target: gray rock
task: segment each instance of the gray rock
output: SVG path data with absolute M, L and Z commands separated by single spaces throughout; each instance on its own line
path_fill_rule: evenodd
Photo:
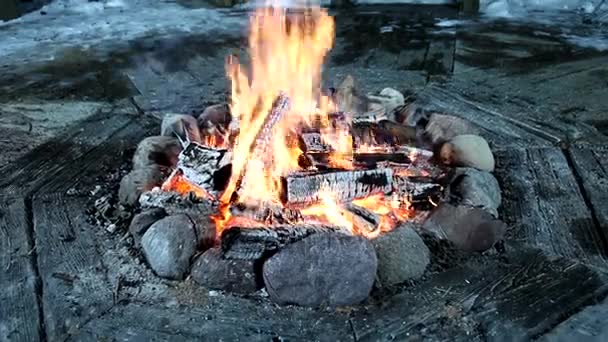
M 158 221 L 151 226 L 142 237 L 141 246 L 144 255 L 150 266 L 158 276 L 171 279 L 183 279 L 189 268 L 190 264 L 190 260 L 196 251 L 197 245 L 197 238 L 194 226 L 191 220 L 185 215 L 181 214 L 166 217 Z
M 152 208 L 144 211 L 134 216 L 129 227 L 129 231 L 133 237 L 134 241 L 136 247 L 140 247 L 141 243 L 141 238 L 150 227 L 154 223 L 167 216 L 167 214 L 165 210 L 161 208 Z
M 395 114 L 395 121 L 409 127 L 421 127 L 425 126 L 428 121 L 431 114 L 424 107 L 413 102 L 399 108 L 397 110 Z
M 423 224 L 423 228 L 437 237 L 437 238 L 449 240 L 457 247 L 466 251 L 476 251 L 480 252 L 488 249 L 503 238 L 507 228 L 504 222 L 496 219 L 482 209 L 462 206 L 456 206 L 446 203 L 442 203 L 435 208 Z
M 425 129 L 425 134 L 432 144 L 437 145 L 450 140 L 458 135 L 475 134 L 479 133 L 478 129 L 472 125 L 469 121 L 455 116 L 433 113 L 430 117 Z
M 140 169 L 155 165 L 165 166 L 171 168 L 177 165 L 178 156 L 182 149 L 182 148 L 177 138 L 168 136 L 152 136 L 144 139 L 139 143 L 133 157 L 133 169 Z
M 322 305 L 335 306 L 351 305 L 359 303 L 368 297 L 373 285 L 377 269 L 377 256 L 370 241 L 362 237 L 330 234 L 316 234 L 287 246 L 265 262 L 263 268 L 263 279 L 270 298 L 275 302 L 283 304 L 296 304 L 305 306 L 318 307 Z
M 191 271 L 191 277 L 197 283 L 207 288 L 245 294 L 256 292 L 259 288 L 256 277 L 255 266 L 255 262 L 251 260 L 233 260 L 221 258 L 221 248 L 211 248 L 198 257 L 193 264 Z
M 153 188 L 161 185 L 166 176 L 166 174 L 161 170 L 159 166 L 149 166 L 144 168 L 134 169 L 121 179 L 118 196 L 121 203 L 129 205 L 134 205 L 137 203 L 142 192 L 151 190 Z
M 404 105 L 405 101 L 403 94 L 396 90 L 392 88 L 386 88 L 381 91 L 379 95 L 369 95 L 367 96 L 370 101 L 377 102 L 381 104 L 385 112 L 388 116 L 388 120 L 395 121 L 395 110 L 399 107 Z
M 227 128 L 230 123 L 231 119 L 230 109 L 227 104 L 218 104 L 207 107 L 198 117 L 198 124 L 201 130 L 208 129 L 215 126 L 219 126 Z
M 372 243 L 376 251 L 378 262 L 377 277 L 379 286 L 390 286 L 419 278 L 424 272 L 430 261 L 430 251 L 412 225 L 408 224 L 404 224 L 391 231 L 381 235 L 372 241 Z
M 450 201 L 452 204 L 469 206 L 484 209 L 495 217 L 499 217 L 497 210 L 501 203 L 501 190 L 497 180 L 491 173 L 471 168 L 455 168 L 451 177 L 448 190 L 450 197 Z
M 183 141 L 190 141 L 201 142 L 201 136 L 197 120 L 193 116 L 182 114 L 166 114 L 163 118 L 161 125 L 161 135 L 173 137 L 178 136 Z
M 476 135 L 458 135 L 442 145 L 440 152 L 440 157 L 444 165 L 470 167 L 485 171 L 494 172 L 495 162 L 494 157 L 490 148 L 486 140 L 480 136 Z

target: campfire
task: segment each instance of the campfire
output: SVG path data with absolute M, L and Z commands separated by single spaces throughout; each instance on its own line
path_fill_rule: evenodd
M 180 279 L 190 271 L 194 278 L 211 287 L 225 289 L 259 289 L 259 265 L 263 264 L 263 282 L 272 299 L 279 302 L 315 305 L 322 303 L 337 305 L 356 303 L 366 298 L 377 278 L 386 283 L 400 282 L 408 278 L 382 276 L 379 263 L 391 258 L 379 246 L 399 227 L 415 238 L 399 248 L 419 249 L 426 261 L 418 263 L 422 273 L 427 265 L 430 252 L 409 224 L 422 224 L 431 211 L 443 213 L 456 226 L 466 226 L 470 216 L 457 214 L 451 219 L 447 200 L 455 166 L 475 167 L 491 177 L 494 162 L 487 143 L 464 120 L 439 114 L 426 119 L 422 137 L 419 123 L 409 126 L 400 121 L 397 114 L 408 112 L 404 97 L 396 90 L 387 87 L 378 95 L 360 95 L 352 77 L 347 77 L 338 88 L 323 88 L 321 82 L 322 66 L 334 40 L 334 22 L 325 10 L 316 7 L 294 10 L 268 6 L 257 10 L 251 17 L 248 67 L 243 66 L 235 56 L 227 58 L 227 70 L 232 86 L 229 106 L 219 105 L 208 107 L 197 119 L 191 115 L 169 114 L 163 120 L 160 137 L 149 137 L 141 143 L 134 158 L 134 169 L 121 183 L 121 197 L 134 200 L 144 211 L 133 220 L 131 231 L 148 262 L 158 275 Z M 500 238 L 503 227 L 494 217 L 497 204 L 478 203 L 475 196 L 460 193 L 461 201 L 468 200 L 469 207 L 489 207 L 468 224 L 477 228 L 490 222 L 494 230 L 472 249 L 487 249 Z M 295 283 L 325 284 L 310 291 L 315 295 L 295 293 L 290 274 L 303 270 L 305 279 Z M 447 220 L 431 216 L 427 221 L 439 226 Z M 195 262 L 191 261 L 197 250 L 206 251 Z M 323 272 L 311 271 L 312 264 L 318 265 Z M 457 172 L 462 179 L 474 173 Z M 387 263 L 411 262 L 413 266 L 417 261 L 398 260 Z M 291 262 L 277 261 L 283 255 Z M 213 269 L 224 276 L 212 276 Z M 340 275 L 331 279 L 333 269 Z
M 250 41 L 251 68 L 245 70 L 235 58 L 230 58 L 227 66 L 232 85 L 231 121 L 227 128 L 211 123 L 198 142 L 186 129 L 180 137 L 184 145 L 177 167 L 161 189 L 186 194 L 192 191 L 196 196 L 219 201 L 219 212 L 213 216 L 218 235 L 231 228 L 254 228 L 277 224 L 299 225 L 308 229 L 329 229 L 371 237 L 392 229 L 400 222 L 414 217 L 416 206 L 432 203 L 440 188 L 432 179 L 412 181 L 412 175 L 424 173 L 424 164 L 432 156 L 432 152 L 403 145 L 396 141 L 384 143 L 391 136 L 353 136 L 353 126 L 358 124 L 354 113 L 344 111 L 349 100 L 322 92 L 320 81 L 323 61 L 333 42 L 334 29 L 332 18 L 319 8 L 312 8 L 296 13 L 288 13 L 284 8 L 267 8 L 257 11 L 252 19 Z M 228 178 L 224 185 L 215 180 Z

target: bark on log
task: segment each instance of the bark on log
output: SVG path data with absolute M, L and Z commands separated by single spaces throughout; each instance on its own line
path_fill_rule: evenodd
M 257 134 L 253 142 L 252 151 L 256 156 L 261 155 L 268 152 L 272 139 L 274 128 L 279 121 L 286 115 L 290 107 L 290 101 L 286 94 L 280 92 L 271 110 Z M 272 156 L 268 155 L 269 158 L 264 158 L 267 163 L 272 163 Z
M 182 172 L 185 179 L 211 193 L 215 193 L 215 191 L 219 190 L 215 183 L 218 171 L 229 164 L 231 159 L 230 152 L 224 149 L 219 149 L 203 146 L 194 142 L 192 142 L 180 153 L 177 166 Z
M 240 227 L 236 226 L 224 231 L 221 236 L 221 245 L 223 257 L 230 259 L 252 260 L 261 258 L 267 253 L 279 250 L 286 245 L 300 240 L 313 234 L 324 233 L 344 234 L 349 235 L 349 232 L 341 228 L 329 225 L 301 224 L 295 225 L 280 225 L 265 227 Z
M 283 203 L 298 205 L 299 204 L 312 204 L 320 201 L 320 194 L 324 191 L 330 191 L 338 202 L 342 202 L 364 197 L 374 194 L 381 193 L 388 194 L 392 189 L 392 183 L 393 173 L 391 169 L 372 169 L 370 170 L 358 170 L 311 174 L 295 174 L 282 178 L 282 188 L 281 199 Z
M 238 204 L 231 206 L 230 211 L 233 217 L 244 217 L 261 223 L 270 224 L 293 224 L 302 220 L 302 215 L 299 210 L 287 208 L 281 206 L 269 204 L 261 204 L 263 205 L 253 207 L 242 204 Z

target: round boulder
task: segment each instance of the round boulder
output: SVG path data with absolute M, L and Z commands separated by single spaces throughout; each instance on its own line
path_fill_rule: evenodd
M 459 135 L 478 134 L 478 130 L 468 121 L 459 117 L 436 113 L 432 113 L 429 118 L 424 133 L 433 145 L 437 145 L 447 141 Z
M 495 217 L 499 217 L 497 210 L 501 203 L 501 190 L 497 180 L 491 173 L 471 168 L 454 168 L 449 187 L 450 203 L 480 208 L 486 211 Z
M 377 278 L 379 287 L 394 285 L 419 278 L 424 272 L 430 261 L 430 253 L 428 248 L 422 239 L 411 225 L 407 224 L 403 224 L 395 229 L 382 235 L 371 241 L 376 251 L 378 262 Z
M 161 208 L 151 208 L 145 210 L 138 214 L 134 216 L 129 227 L 129 231 L 134 239 L 135 246 L 139 247 L 141 242 L 141 238 L 145 233 L 152 225 L 161 219 L 167 216 L 167 214 L 165 210 Z
M 218 126 L 227 128 L 231 121 L 230 107 L 226 104 L 217 104 L 207 107 L 198 117 L 198 124 L 201 130 L 205 130 L 213 127 Z
M 441 159 L 445 165 L 456 166 L 470 167 L 485 171 L 492 172 L 494 171 L 495 163 L 494 157 L 490 148 L 486 140 L 480 136 L 474 135 L 458 135 L 442 145 L 440 152 Z
M 148 263 L 157 275 L 169 279 L 183 279 L 190 266 L 190 260 L 197 248 L 197 238 L 194 225 L 187 215 L 181 214 L 166 217 L 153 224 L 144 234 L 141 241 L 141 247 L 144 255 Z
M 133 169 L 140 169 L 155 165 L 158 165 L 171 168 L 177 164 L 178 156 L 182 149 L 182 148 L 177 138 L 168 136 L 152 136 L 144 139 L 139 143 L 133 157 Z
M 263 279 L 269 296 L 274 302 L 282 304 L 296 304 L 304 306 L 317 307 L 324 305 L 333 306 L 343 306 L 356 304 L 366 299 L 372 289 L 377 269 L 377 257 L 371 242 L 363 237 L 333 234 L 315 234 L 287 246 L 274 255 L 263 264 Z
M 473 251 L 480 252 L 491 248 L 494 244 L 502 239 L 506 231 L 506 226 L 504 222 L 496 219 L 482 209 L 463 206 L 456 206 L 446 203 L 442 203 L 436 207 L 425 221 L 423 225 L 424 229 L 438 238 L 450 241 L 457 247 L 465 251 Z
M 243 294 L 248 294 L 258 290 L 258 283 L 255 270 L 255 260 L 247 260 L 224 259 L 219 248 L 211 248 L 198 257 L 193 264 L 191 271 L 191 277 L 197 283 L 207 288 L 226 291 Z
M 161 135 L 166 136 L 175 137 L 176 135 L 183 141 L 188 141 L 201 142 L 201 137 L 197 119 L 190 115 L 180 114 L 166 114 L 163 118 L 161 125 Z
M 122 178 L 118 194 L 119 200 L 121 203 L 129 205 L 135 205 L 138 201 L 141 194 L 154 188 L 161 185 L 166 176 L 166 175 L 159 167 L 154 165 L 132 170 L 132 171 Z

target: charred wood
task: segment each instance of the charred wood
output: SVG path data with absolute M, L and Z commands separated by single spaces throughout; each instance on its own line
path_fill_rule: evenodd
M 229 173 L 229 166 L 231 158 L 230 151 L 223 149 L 219 149 L 203 146 L 194 142 L 192 142 L 180 153 L 177 166 L 182 172 L 184 178 L 195 185 L 211 193 L 221 190 L 222 185 L 222 173 Z
M 407 197 L 413 206 L 418 209 L 429 209 L 437 203 L 442 195 L 443 187 L 432 179 L 420 177 L 409 177 L 393 176 L 393 189 L 396 194 Z
M 283 178 L 281 198 L 283 203 L 292 204 L 312 204 L 320 201 L 323 192 L 331 192 L 335 197 L 338 202 L 348 201 L 356 198 L 360 198 L 379 193 L 387 193 L 391 191 L 392 187 L 392 178 L 393 174 L 391 169 L 372 169 L 370 170 L 358 170 L 311 174 L 307 173 L 294 174 Z
M 367 209 L 357 205 L 350 203 L 345 206 L 345 215 L 347 215 L 350 220 L 358 230 L 364 230 L 368 232 L 372 232 L 379 228 L 380 222 L 380 217 L 376 214 Z
M 250 206 L 241 203 L 231 206 L 230 210 L 232 217 L 244 217 L 258 222 L 262 222 L 268 224 L 292 224 L 301 221 L 302 215 L 299 210 L 287 208 L 281 206 L 270 204 L 263 204 L 256 206 Z
M 232 227 L 222 233 L 221 238 L 221 245 L 223 258 L 234 259 L 251 260 L 258 259 L 269 253 L 279 250 L 286 245 L 300 240 L 310 235 L 322 233 L 345 234 L 350 234 L 349 232 L 338 227 L 327 225 L 303 224 L 298 224 L 294 225 L 280 225 L 265 227 Z

